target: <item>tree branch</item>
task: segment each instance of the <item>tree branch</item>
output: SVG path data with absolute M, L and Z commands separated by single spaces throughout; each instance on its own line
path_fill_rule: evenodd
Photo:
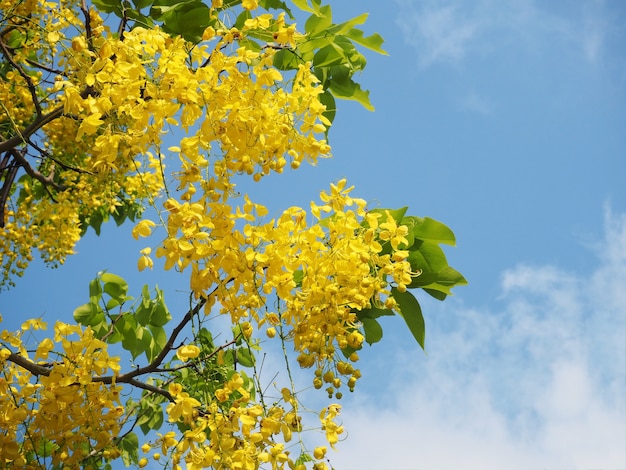
M 12 67 L 16 69 L 20 75 L 25 81 L 31 95 L 36 111 L 38 117 L 41 117 L 43 112 L 42 111 L 41 105 L 37 96 L 37 91 L 30 77 L 26 73 L 21 66 L 14 61 L 12 56 L 10 52 L 4 42 L 0 40 L 0 47 L 6 59 Z
M 22 131 L 18 131 L 16 135 L 0 143 L 0 153 L 14 148 L 21 144 L 27 144 L 30 137 L 41 128 L 50 122 L 62 116 L 64 110 L 64 106 L 60 105 L 48 113 L 38 117 Z M 95 96 L 99 93 L 92 87 L 88 85 L 79 95 L 84 99 L 90 96 Z
M 6 359 L 25 369 L 29 371 L 36 376 L 41 376 L 39 375 L 48 376 L 50 373 L 51 369 L 48 367 L 42 365 L 36 364 L 28 359 L 16 353 L 11 353 Z
M 191 321 L 194 316 L 198 314 L 207 301 L 207 297 L 203 297 L 195 306 L 188 311 L 184 317 L 174 329 L 167 342 L 157 357 L 150 364 L 127 373 L 115 376 L 97 376 L 92 378 L 92 382 L 100 382 L 104 384 L 123 383 L 158 394 L 173 402 L 174 400 L 169 392 L 156 386 L 144 383 L 134 378 L 141 375 L 162 371 L 158 368 L 172 349 L 173 350 L 176 339 L 185 326 Z M 49 376 L 52 367 L 34 363 L 34 362 L 16 353 L 11 353 L 6 359 L 29 371 L 36 376 Z M 235 340 L 219 348 L 218 350 L 233 344 Z M 216 349 L 209 357 L 213 356 L 217 351 Z
M 57 183 L 53 181 L 54 175 L 54 170 L 52 170 L 48 176 L 44 176 L 40 171 L 34 169 L 30 164 L 26 158 L 22 155 L 20 151 L 15 150 L 11 150 L 10 154 L 19 165 L 22 166 L 28 175 L 41 182 L 46 186 L 51 186 L 58 191 L 62 191 L 66 189 L 66 186 Z
M 45 125 L 63 115 L 64 107 L 61 105 L 48 113 L 37 117 L 33 122 L 22 131 L 10 138 L 0 143 L 0 152 L 4 152 L 13 149 L 21 144 L 25 144 L 30 137 L 32 135 Z
M 6 152 L 2 162 L 0 165 L 0 175 L 5 171 L 4 179 L 4 183 L 0 191 L 0 228 L 4 228 L 5 224 L 5 214 L 6 202 L 9 196 L 9 194 L 19 167 L 13 160 L 9 164 L 10 157 L 9 152 Z

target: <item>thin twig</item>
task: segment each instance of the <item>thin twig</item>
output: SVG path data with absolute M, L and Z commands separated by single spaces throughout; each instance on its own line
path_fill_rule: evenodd
M 12 156 L 17 163 L 22 166 L 28 175 L 44 184 L 46 187 L 49 186 L 53 187 L 56 191 L 63 191 L 68 188 L 64 185 L 57 183 L 53 180 L 54 176 L 54 169 L 52 169 L 49 175 L 45 176 L 39 171 L 34 169 L 23 155 L 24 150 L 20 151 L 13 149 L 9 151 Z
M 54 74 L 62 76 L 67 77 L 67 74 L 65 72 L 57 70 L 54 69 L 29 58 L 25 58 L 25 61 L 31 65 L 40 69 L 48 72 Z
M 61 105 L 48 113 L 38 117 L 22 131 L 18 131 L 16 135 L 0 143 L 0 152 L 8 151 L 22 144 L 26 144 L 29 138 L 40 129 L 47 124 L 63 115 L 64 107 L 65 106 Z M 88 97 L 97 95 L 99 93 L 92 87 L 88 86 L 81 92 L 80 96 L 84 99 Z
M 30 77 L 26 73 L 21 66 L 14 61 L 12 56 L 6 45 L 0 39 L 0 49 L 2 49 L 3 54 L 11 66 L 17 70 L 20 75 L 25 81 L 31 95 L 36 111 L 38 117 L 41 117 L 43 113 L 39 99 L 37 95 L 37 90 L 32 81 Z
M 46 150 L 41 148 L 30 139 L 27 143 L 34 148 L 39 152 L 45 157 L 48 158 L 66 170 L 70 170 L 75 171 L 79 173 L 85 173 L 90 175 L 94 175 L 94 173 L 90 171 L 71 165 L 61 161 L 54 157 L 51 153 Z

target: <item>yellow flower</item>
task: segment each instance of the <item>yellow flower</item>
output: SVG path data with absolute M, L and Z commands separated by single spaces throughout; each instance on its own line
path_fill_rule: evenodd
M 136 224 L 132 231 L 132 235 L 135 240 L 138 240 L 139 237 L 147 237 L 151 235 L 152 229 L 156 225 L 152 220 L 144 219 Z
M 177 422 L 181 417 L 186 420 L 193 418 L 194 414 L 194 409 L 200 406 L 200 402 L 187 394 L 186 392 L 183 392 L 175 398 L 175 402 L 168 405 L 166 411 L 169 416 L 169 422 Z
M 26 331 L 30 329 L 35 330 L 46 330 L 47 328 L 47 323 L 42 321 L 41 319 L 29 319 L 21 325 L 21 330 Z
M 141 256 L 138 261 L 138 269 L 141 273 L 145 268 L 149 268 L 152 269 L 154 264 L 152 259 L 151 259 L 149 255 L 151 252 L 151 248 L 148 247 L 141 250 L 140 249 Z
M 35 358 L 47 359 L 49 354 L 54 348 L 54 344 L 50 338 L 44 338 L 40 343 L 36 351 Z
M 176 354 L 179 359 L 184 362 L 188 360 L 188 359 L 192 359 L 198 357 L 200 353 L 200 348 L 194 345 L 184 345 L 178 349 Z
M 76 141 L 78 141 L 85 135 L 89 136 L 95 133 L 105 122 L 101 119 L 102 113 L 98 112 L 94 112 L 82 121 L 78 129 L 76 137 Z
M 254 9 L 258 8 L 258 0 L 243 0 L 242 3 L 242 7 L 247 10 L 254 10 Z

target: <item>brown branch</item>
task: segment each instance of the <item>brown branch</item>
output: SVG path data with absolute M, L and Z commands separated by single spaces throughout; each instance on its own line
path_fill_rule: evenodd
M 31 65 L 40 69 L 48 72 L 54 74 L 66 77 L 67 75 L 66 73 L 62 71 L 56 70 L 50 67 L 28 58 L 25 58 L 25 61 Z
M 21 66 L 14 61 L 12 56 L 10 52 L 4 42 L 0 40 L 0 49 L 2 49 L 3 54 L 11 66 L 17 70 L 20 75 L 25 81 L 31 95 L 38 117 L 41 117 L 43 113 L 40 102 L 38 97 L 36 88 L 31 79 Z
M 54 168 L 48 176 L 44 176 L 40 171 L 34 169 L 30 164 L 27 159 L 23 156 L 21 151 L 14 150 L 10 150 L 9 152 L 17 163 L 22 166 L 28 175 L 44 184 L 47 189 L 47 186 L 51 186 L 58 191 L 63 191 L 68 188 L 61 184 L 57 183 L 53 181 L 54 175 Z
M 90 171 L 71 165 L 61 161 L 53 156 L 46 150 L 41 148 L 36 144 L 29 139 L 28 144 L 37 150 L 41 154 L 45 157 L 50 159 L 61 167 L 66 170 L 70 170 L 74 171 L 78 173 L 85 173 L 90 175 L 94 175 L 94 173 Z
M 139 381 L 133 378 L 131 378 L 122 382 L 136 387 L 161 395 L 171 402 L 175 401 L 171 394 L 167 390 L 159 388 L 159 387 L 145 383 Z M 94 379 L 95 382 L 99 381 Z
M 22 131 L 10 138 L 0 143 L 0 152 L 7 151 L 13 149 L 19 145 L 25 144 L 30 137 L 32 135 L 45 125 L 63 115 L 64 106 L 59 106 L 48 113 L 37 117 L 33 122 Z
M 207 301 L 207 297 L 203 297 L 195 306 L 188 311 L 179 323 L 174 329 L 167 342 L 159 354 L 151 363 L 146 366 L 138 368 L 125 374 L 109 376 L 97 376 L 92 378 L 92 382 L 99 382 L 104 384 L 123 383 L 161 395 L 171 402 L 175 401 L 169 392 L 156 386 L 147 384 L 139 381 L 135 377 L 142 375 L 156 372 L 160 372 L 159 366 L 174 347 L 176 339 L 185 326 L 191 321 L 194 316 L 198 314 Z M 51 366 L 46 366 L 32 362 L 32 361 L 16 353 L 11 353 L 6 359 L 31 372 L 34 376 L 49 376 L 51 370 Z M 234 343 L 236 339 L 222 346 L 208 356 L 210 358 L 220 350 Z M 211 295 L 218 289 L 216 288 L 210 295 Z
M 197 315 L 206 302 L 206 298 L 202 298 L 194 308 L 188 311 L 182 320 L 174 329 L 168 341 L 156 358 L 148 365 L 122 375 L 115 377 L 116 382 L 124 382 L 137 376 L 157 371 L 160 365 L 170 351 L 174 349 L 173 345 L 178 335 L 186 325 L 190 322 L 194 315 Z M 103 381 L 105 383 L 111 383 L 114 378 L 113 376 L 99 378 L 99 381 Z
M 17 133 L 16 135 L 5 141 L 0 143 L 0 152 L 2 152 L 10 150 L 21 144 L 26 144 L 30 137 L 45 125 L 63 115 L 64 107 L 65 106 L 61 105 L 48 113 L 38 117 L 22 131 Z M 88 86 L 79 94 L 84 99 L 90 96 L 95 96 L 99 93 L 92 87 Z
M 91 22 L 90 11 L 88 6 L 86 0 L 81 0 L 80 8 L 83 14 L 85 19 L 84 23 L 85 27 L 85 33 L 89 50 L 94 53 L 96 52 L 93 43 L 93 31 L 91 26 Z
M 6 170 L 4 183 L 0 191 L 0 228 L 4 228 L 5 224 L 5 214 L 6 202 L 9 198 L 9 194 L 19 167 L 15 162 L 8 163 L 10 156 L 8 151 L 0 165 L 0 172 L 4 172 Z
M 47 376 L 50 374 L 51 368 L 37 364 L 22 356 L 16 353 L 11 353 L 6 359 L 10 361 L 31 372 L 33 375 L 38 376 L 42 375 Z

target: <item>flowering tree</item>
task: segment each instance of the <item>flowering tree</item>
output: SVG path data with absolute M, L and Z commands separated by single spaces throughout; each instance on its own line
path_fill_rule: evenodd
M 55 323 L 49 336 L 29 345 L 34 331 L 48 328 L 39 318 L 25 321 L 19 331 L 0 331 L 0 466 L 30 468 L 107 468 L 119 458 L 127 465 L 146 466 L 148 454 L 166 467 L 237 469 L 327 467 L 326 445 L 307 447 L 304 429 L 319 429 L 333 448 L 344 430 L 337 418 L 342 392 L 356 389 L 358 350 L 382 339 L 379 316 L 399 314 L 423 348 L 425 329 L 419 303 L 409 290 L 419 288 L 441 300 L 466 280 L 448 264 L 439 244 L 454 244 L 454 233 L 436 220 L 406 215 L 406 209 L 368 208 L 365 201 L 352 196 L 345 179 L 332 184 L 308 210 L 293 206 L 267 222 L 267 208 L 234 189 L 272 174 L 330 155 L 326 136 L 335 114 L 335 98 L 354 99 L 371 109 L 368 96 L 352 78 L 365 66 L 362 46 L 383 54 L 381 37 L 358 29 L 366 14 L 340 24 L 333 23 L 331 7 L 314 0 L 248 0 L 92 0 L 0 0 L 0 245 L 3 288 L 16 283 L 37 250 L 47 263 L 61 265 L 90 226 L 99 234 L 102 222 L 133 220 L 133 237 L 149 240 L 138 255 L 138 270 L 154 269 L 154 259 L 189 276 L 190 310 L 170 314 L 162 290 L 147 287 L 131 296 L 125 279 L 105 270 L 89 283 L 89 299 L 76 299 L 75 324 Z M 291 377 L 295 366 L 311 370 L 311 385 L 328 396 L 328 403 L 311 418 Z M 255 360 L 261 350 L 273 342 L 284 355 L 284 371 L 264 384 Z M 223 314 L 232 323 L 232 338 L 217 345 L 206 319 Z M 109 347 L 131 357 L 132 365 L 125 371 Z M 308 16 L 301 31 L 295 26 L 295 13 Z

